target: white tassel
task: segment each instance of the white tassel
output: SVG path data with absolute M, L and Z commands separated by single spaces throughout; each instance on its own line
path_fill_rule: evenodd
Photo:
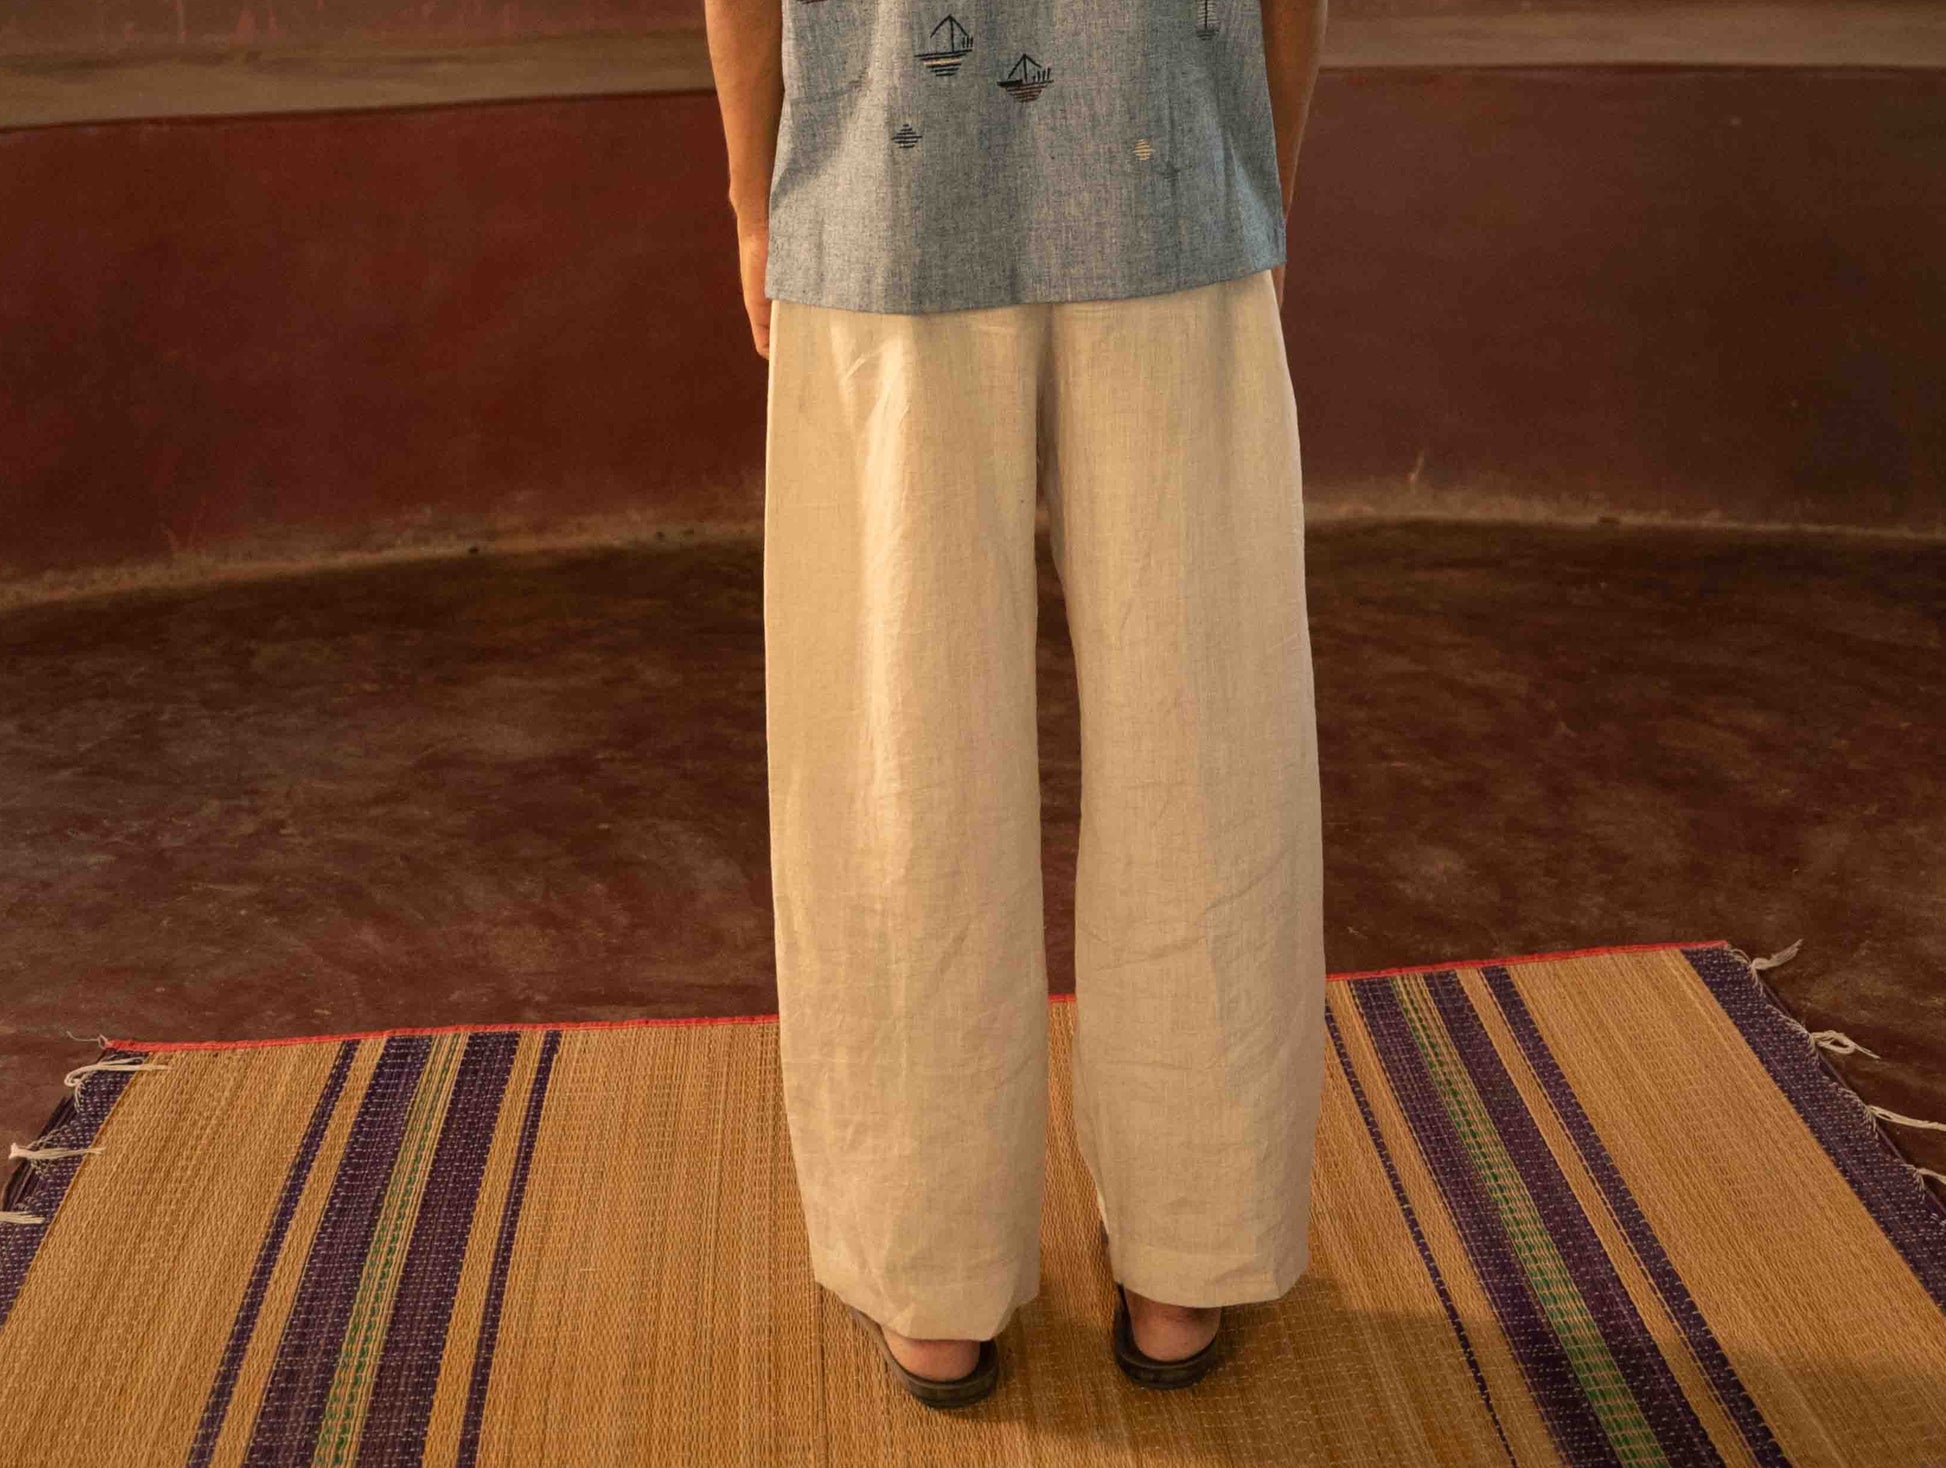
M 33 1161 L 50 1161 L 82 1156 L 103 1151 L 99 1146 L 80 1148 L 45 1147 L 24 1147 L 16 1143 L 10 1145 L 9 1158 Z
M 1750 967 L 1757 971 L 1782 965 L 1794 957 L 1800 949 L 1803 940 L 1800 938 L 1783 950 L 1770 956 L 1749 960 Z
M 96 1072 L 110 1071 L 123 1073 L 140 1070 L 168 1070 L 170 1066 L 164 1063 L 139 1061 L 136 1057 L 126 1057 L 113 1060 L 102 1061 L 76 1068 L 68 1073 L 63 1082 L 65 1086 L 77 1089 L 82 1085 L 79 1077 Z
M 1807 1027 L 1786 1012 L 1779 1010 L 1779 1016 L 1784 1022 L 1804 1036 L 1815 1047 L 1825 1049 L 1840 1055 L 1863 1053 L 1875 1059 L 1882 1058 L 1841 1032 L 1834 1030 L 1809 1031 Z
M 1880 1118 L 1901 1125 L 1910 1126 L 1946 1132 L 1946 1123 L 1908 1117 L 1881 1107 L 1867 1103 L 1867 1109 Z
M 1832 1030 L 1825 1030 L 1816 1032 L 1807 1032 L 1812 1043 L 1839 1055 L 1848 1055 L 1854 1053 L 1862 1053 L 1875 1059 L 1881 1058 L 1877 1054 L 1838 1031 Z

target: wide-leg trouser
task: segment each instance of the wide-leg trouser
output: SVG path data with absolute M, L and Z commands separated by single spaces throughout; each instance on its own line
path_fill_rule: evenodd
M 1036 704 L 1035 490 L 1044 492 L 1078 675 L 1083 793 L 1075 894 L 1076 1040 L 1071 1074 L 1077 1142 L 1109 1225 L 1114 1277 L 1146 1297 L 1190 1306 L 1277 1299 L 1308 1263 L 1309 1180 L 1324 1055 L 1320 811 L 1296 408 L 1272 280 L 1267 271 L 1163 295 L 914 314 L 856 312 L 778 299 L 772 306 L 763 581 L 769 793 L 781 1079 L 815 1279 L 890 1328 L 913 1337 L 992 1338 L 1038 1290 L 1048 1076 Z

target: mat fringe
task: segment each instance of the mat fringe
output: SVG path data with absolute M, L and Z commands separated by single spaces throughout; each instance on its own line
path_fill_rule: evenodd
M 43 1225 L 52 1220 L 21 1205 L 29 1202 L 38 1163 L 79 1157 L 103 1151 L 102 1147 L 68 1148 L 49 1145 L 49 1139 L 71 1119 L 86 1075 L 103 1071 L 166 1070 L 170 1066 L 148 1060 L 143 1054 L 114 1049 L 104 1036 L 95 1041 L 102 1049 L 95 1061 L 69 1071 L 62 1082 L 70 1093 L 62 1098 L 29 1144 L 10 1143 L 9 1157 L 17 1162 L 0 1194 L 0 1224 Z
M 1822 1070 L 1834 1085 L 1860 1109 L 1880 1143 L 1891 1156 L 1922 1179 L 1946 1186 L 1946 1176 L 1911 1160 L 1884 1122 L 1946 1132 L 1946 1123 L 1908 1117 L 1865 1101 L 1829 1060 L 1826 1053 L 1845 1055 L 1858 1052 L 1879 1060 L 1878 1055 L 1837 1030 L 1812 1031 L 1792 1014 L 1761 974 L 1763 970 L 1780 966 L 1796 956 L 1804 941 L 1800 938 L 1784 949 L 1765 957 L 1754 958 L 1735 946 L 1726 944 L 1727 951 L 1743 962 L 1764 997 L 1790 1027 L 1806 1037 Z

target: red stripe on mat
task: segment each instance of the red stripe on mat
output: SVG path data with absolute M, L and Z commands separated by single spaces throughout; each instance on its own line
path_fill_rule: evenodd
M 109 1049 L 145 1052 L 236 1049 L 388 1038 L 392 1036 L 511 1031 L 606 1030 L 656 1026 L 775 1022 L 777 1013 L 750 1015 L 636 1018 L 604 1021 L 520 1022 L 394 1028 L 336 1034 L 219 1041 L 160 1041 L 106 1040 Z M 1373 970 L 1329 973 L 1326 980 L 1333 982 L 1497 965 L 1509 965 L 1620 953 L 1729 947 L 1727 939 L 1690 942 L 1666 942 L 1592 947 L 1477 960 L 1450 960 Z M 1052 1002 L 1073 1001 L 1072 992 L 1049 995 Z

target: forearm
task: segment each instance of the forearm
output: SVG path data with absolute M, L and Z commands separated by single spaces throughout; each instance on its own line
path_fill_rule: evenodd
M 741 224 L 767 222 L 768 199 L 782 105 L 782 11 L 779 0 L 703 0 L 707 39 L 726 142 L 730 202 Z
M 1277 140 L 1283 211 L 1288 215 L 1294 201 L 1298 158 L 1320 62 L 1328 0 L 1260 0 L 1267 77 Z

